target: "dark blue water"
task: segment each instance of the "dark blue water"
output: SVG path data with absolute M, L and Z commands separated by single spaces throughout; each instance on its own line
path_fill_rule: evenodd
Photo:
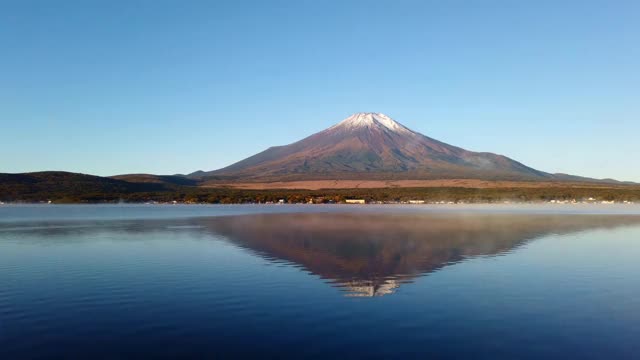
M 637 358 L 640 353 L 640 220 L 633 210 L 513 208 L 345 207 L 300 206 L 242 207 L 82 206 L 26 207 L 5 206 L 0 208 L 0 359 L 235 358 L 245 356 L 272 358 L 574 358 Z

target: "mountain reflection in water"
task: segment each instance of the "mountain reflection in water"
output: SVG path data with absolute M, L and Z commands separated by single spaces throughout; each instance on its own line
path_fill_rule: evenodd
M 53 239 L 93 239 L 98 234 L 116 239 L 119 232 L 153 237 L 155 233 L 166 235 L 167 231 L 185 235 L 189 234 L 206 239 L 211 237 L 223 240 L 274 263 L 286 262 L 318 276 L 351 296 L 371 297 L 392 294 L 402 285 L 449 265 L 475 257 L 506 254 L 528 242 L 551 234 L 567 234 L 582 231 L 633 225 L 640 225 L 640 216 L 632 215 L 509 214 L 411 213 L 368 213 L 316 212 L 312 213 L 274 213 L 174 219 L 157 219 L 117 221 L 51 222 L 12 224 L 0 224 L 0 232 L 17 232 L 12 236 L 33 234 L 44 245 L 54 244 Z
M 316 213 L 312 214 L 265 214 L 196 219 L 195 223 L 203 229 L 221 235 L 233 243 L 272 261 L 285 261 L 296 264 L 341 288 L 350 296 L 381 296 L 394 293 L 401 284 L 409 282 L 413 279 L 470 257 L 493 256 L 508 252 L 525 243 L 545 235 L 564 234 L 586 230 L 640 224 L 640 218 L 633 216 L 581 215 L 493 215 L 375 214 L 362 214 Z

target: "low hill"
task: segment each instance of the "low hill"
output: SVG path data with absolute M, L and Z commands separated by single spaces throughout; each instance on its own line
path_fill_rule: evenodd
M 126 181 L 131 183 L 154 184 L 174 185 L 181 186 L 196 186 L 200 183 L 198 180 L 184 176 L 178 175 L 164 175 L 142 174 L 125 174 L 121 175 L 113 176 L 110 178 L 114 179 Z
M 13 174 L 0 174 L 0 201 L 41 201 L 49 199 L 68 199 L 72 200 L 83 199 L 87 200 L 117 198 L 123 195 L 140 192 L 167 191 L 166 186 L 162 184 L 146 183 L 148 184 L 133 183 L 117 179 L 76 173 L 56 171 Z

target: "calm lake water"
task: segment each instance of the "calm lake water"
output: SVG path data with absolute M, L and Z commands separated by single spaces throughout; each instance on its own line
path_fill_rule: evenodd
M 640 210 L 636 207 L 558 206 L 554 207 L 472 206 L 465 207 L 391 206 L 4 206 L 0 206 L 0 359 L 236 358 L 246 356 L 265 358 L 503 358 L 603 359 L 640 357 Z

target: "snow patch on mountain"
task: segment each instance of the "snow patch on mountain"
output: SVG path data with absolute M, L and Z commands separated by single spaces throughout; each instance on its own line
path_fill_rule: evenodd
M 412 133 L 412 131 L 383 113 L 355 113 L 332 127 L 333 128 L 339 128 L 356 129 L 364 127 L 372 127 L 381 126 L 395 132 L 405 132 Z

